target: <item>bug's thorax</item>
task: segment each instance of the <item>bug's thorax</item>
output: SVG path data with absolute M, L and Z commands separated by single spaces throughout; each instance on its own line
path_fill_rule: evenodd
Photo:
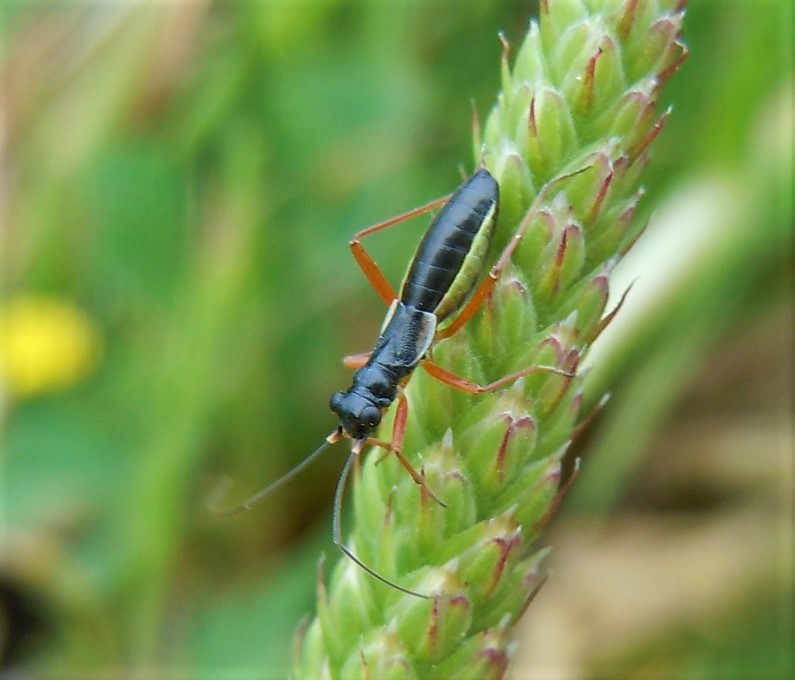
M 396 300 L 391 306 L 386 316 L 381 332 L 367 363 L 354 374 L 350 388 L 344 392 L 336 392 L 330 399 L 331 410 L 337 414 L 346 433 L 353 439 L 360 439 L 369 436 L 380 423 L 381 415 L 394 401 L 401 385 L 416 367 L 431 345 L 436 327 L 436 318 L 433 314 L 409 307 Z
M 349 390 L 331 395 L 330 408 L 337 414 L 346 435 L 358 441 L 366 439 L 380 423 L 382 414 L 396 398 L 401 384 L 405 382 L 432 346 L 438 325 L 459 308 L 472 290 L 482 272 L 496 222 L 499 199 L 499 185 L 486 169 L 480 169 L 458 189 L 432 222 L 410 263 L 398 297 L 390 306 L 373 350 L 366 364 L 355 373 Z

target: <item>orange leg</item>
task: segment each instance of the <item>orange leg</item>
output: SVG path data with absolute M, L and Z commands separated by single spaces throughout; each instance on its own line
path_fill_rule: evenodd
M 451 324 L 436 333 L 435 340 L 436 341 L 449 337 L 461 329 L 473 316 L 487 298 L 493 289 L 499 277 L 501 271 L 496 271 L 496 264 L 484 279 L 478 286 L 475 291 L 467 301 Z
M 547 372 L 563 376 L 569 379 L 575 377 L 574 373 L 553 367 L 545 366 L 531 366 L 501 378 L 485 385 L 481 385 L 453 373 L 426 359 L 421 364 L 428 373 L 442 382 L 460 391 L 472 394 L 479 394 L 499 389 L 526 375 L 536 372 Z
M 461 329 L 473 316 L 490 294 L 515 250 L 542 204 L 547 198 L 551 190 L 562 181 L 569 179 L 587 170 L 590 166 L 586 167 L 571 173 L 564 174 L 550 181 L 540 190 L 531 206 L 525 214 L 513 237 L 487 275 L 461 309 L 450 325 L 437 332 L 435 337 L 436 341 L 449 337 Z
M 446 504 L 437 497 L 428 487 L 423 474 L 415 469 L 402 453 L 402 449 L 408 413 L 408 401 L 402 393 L 397 396 L 398 403 L 394 422 L 391 442 L 387 442 L 373 438 L 368 439 L 365 443 L 383 448 L 389 452 L 393 452 L 414 481 L 442 507 L 447 508 Z
M 449 199 L 451 195 L 447 195 L 419 207 L 373 225 L 358 232 L 354 235 L 349 244 L 353 256 L 374 289 L 382 300 L 388 305 L 398 297 L 391 285 L 386 279 L 377 264 L 361 243 L 362 238 L 429 211 L 441 205 Z
M 357 369 L 362 368 L 366 364 L 370 357 L 370 353 L 359 353 L 361 354 L 348 355 L 343 358 L 343 364 L 347 367 Z

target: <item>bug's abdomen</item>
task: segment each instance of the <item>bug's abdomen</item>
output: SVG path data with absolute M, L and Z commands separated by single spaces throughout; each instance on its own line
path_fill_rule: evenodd
M 440 321 L 457 309 L 474 286 L 484 266 L 496 220 L 499 197 L 498 183 L 487 170 L 481 169 L 460 187 L 431 224 L 416 253 L 401 287 L 400 298 L 404 304 L 435 314 Z

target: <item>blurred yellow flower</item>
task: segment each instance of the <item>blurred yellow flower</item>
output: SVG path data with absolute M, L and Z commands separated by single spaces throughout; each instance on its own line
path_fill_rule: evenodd
M 26 396 L 53 391 L 75 383 L 87 375 L 96 363 L 101 345 L 98 331 L 87 316 L 68 301 L 45 296 L 17 296 L 0 305 L 0 381 L 7 392 L 17 396 Z

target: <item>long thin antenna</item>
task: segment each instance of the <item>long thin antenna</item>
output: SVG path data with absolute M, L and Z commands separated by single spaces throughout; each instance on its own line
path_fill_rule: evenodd
M 219 508 L 213 504 L 210 506 L 213 511 L 219 514 L 226 515 L 233 515 L 247 510 L 257 503 L 283 486 L 309 466 L 326 448 L 340 440 L 342 433 L 340 427 L 326 437 L 321 445 L 301 462 L 283 476 L 264 489 L 255 494 L 240 504 L 231 508 L 225 509 Z
M 333 515 L 332 519 L 333 531 L 333 541 L 348 558 L 367 573 L 382 583 L 406 594 L 429 600 L 433 598 L 401 586 L 381 575 L 365 564 L 348 548 L 343 543 L 341 527 L 342 502 L 347 481 L 353 461 L 362 448 L 358 441 L 347 460 L 341 474 L 336 488 L 333 506 Z

